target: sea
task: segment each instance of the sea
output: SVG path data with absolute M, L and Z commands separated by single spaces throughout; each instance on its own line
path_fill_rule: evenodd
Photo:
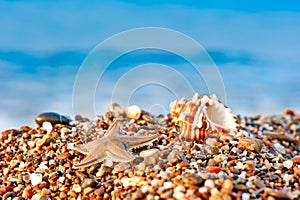
M 300 79 L 299 66 L 290 62 L 284 63 L 273 63 L 258 61 L 253 57 L 236 52 L 231 54 L 220 50 L 208 50 L 208 54 L 215 65 L 209 66 L 204 65 L 197 69 L 185 59 L 177 55 L 167 52 L 149 49 L 127 53 L 114 60 L 105 68 L 96 64 L 95 66 L 89 66 L 90 72 L 82 77 L 83 70 L 87 65 L 91 49 L 78 49 L 49 52 L 0 51 L 0 89 L 1 93 L 0 104 L 0 131 L 25 125 L 35 127 L 34 117 L 40 113 L 51 111 L 73 118 L 77 113 L 91 119 L 97 115 L 104 115 L 108 110 L 109 105 L 114 102 L 118 103 L 124 108 L 129 105 L 138 105 L 143 109 L 156 115 L 169 113 L 169 102 L 183 97 L 190 98 L 196 91 L 201 96 L 215 93 L 235 114 L 244 116 L 281 114 L 287 108 L 293 109 L 296 113 L 300 113 Z M 210 71 L 209 67 L 213 67 L 213 71 Z

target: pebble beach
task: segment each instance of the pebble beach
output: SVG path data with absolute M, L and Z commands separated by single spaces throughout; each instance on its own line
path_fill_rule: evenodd
M 127 113 L 118 107 L 111 107 L 104 115 L 89 119 L 79 115 L 70 120 L 57 113 L 39 116 L 35 119 L 36 127 L 22 126 L 17 129 L 10 129 L 2 131 L 0 135 L 0 199 L 10 199 L 14 200 L 25 199 L 129 199 L 145 199 L 149 200 L 170 199 L 214 199 L 218 200 L 235 199 L 247 200 L 252 199 L 270 200 L 275 199 L 300 199 L 300 115 L 289 109 L 278 115 L 237 117 L 238 131 L 235 135 L 224 134 L 208 137 L 201 143 L 193 141 L 182 141 L 178 139 L 179 129 L 172 121 L 172 115 L 160 115 L 156 116 L 140 109 L 137 114 Z M 121 133 L 125 135 L 149 135 L 158 134 L 158 138 L 149 145 L 129 150 L 135 159 L 131 162 L 114 162 L 107 160 L 82 168 L 73 167 L 86 157 L 83 153 L 68 148 L 73 145 L 86 143 L 101 138 L 110 125 L 115 120 L 119 120 L 121 127 Z

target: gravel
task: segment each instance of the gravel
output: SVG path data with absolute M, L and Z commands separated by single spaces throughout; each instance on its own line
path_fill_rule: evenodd
M 227 199 L 300 199 L 300 116 L 293 111 L 286 111 L 280 115 L 243 117 L 237 116 L 240 131 L 235 135 L 222 135 L 209 137 L 202 143 L 182 141 L 178 139 L 179 128 L 171 122 L 173 116 L 154 116 L 136 107 L 130 112 L 137 112 L 140 117 L 133 117 L 114 104 L 104 116 L 96 116 L 93 120 L 77 115 L 75 122 L 54 113 L 42 114 L 38 115 L 38 127 L 23 126 L 18 129 L 3 130 L 0 135 L 0 198 L 5 199 L 126 199 Z M 78 152 L 68 149 L 68 145 L 80 143 L 86 143 L 102 136 L 114 119 L 121 120 L 122 134 L 159 134 L 159 138 L 150 145 L 132 150 L 131 154 L 136 158 L 130 163 L 112 162 L 108 160 L 85 168 L 74 169 L 73 165 L 77 164 L 86 156 Z M 46 123 L 48 115 L 51 125 Z

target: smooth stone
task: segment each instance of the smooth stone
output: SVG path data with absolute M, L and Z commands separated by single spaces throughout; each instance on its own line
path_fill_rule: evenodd
M 13 192 L 8 192 L 4 194 L 2 198 L 4 199 L 2 200 L 4 200 L 15 197 L 17 195 Z
M 203 179 L 198 175 L 191 173 L 185 173 L 187 174 L 183 174 L 182 177 L 183 183 L 190 185 L 199 185 L 203 183 Z
M 95 179 L 91 178 L 85 178 L 83 181 L 82 185 L 80 186 L 84 189 L 85 189 L 89 187 L 95 187 L 98 183 Z
M 72 121 L 68 118 L 64 116 L 54 112 L 45 112 L 40 114 L 35 117 L 35 122 L 40 126 L 42 126 L 43 122 L 50 122 L 52 124 L 69 124 L 70 121 Z
M 52 136 L 48 135 L 44 135 L 42 139 L 38 140 L 36 143 L 37 146 L 39 147 L 50 144 L 53 140 L 54 142 L 54 138 Z
M 247 137 L 245 138 L 241 138 L 238 142 L 238 148 L 242 150 L 253 151 L 259 153 L 261 151 L 263 144 L 264 143 L 260 140 L 255 138 Z
M 34 186 L 40 184 L 42 181 L 42 174 L 37 174 L 33 173 L 31 174 L 30 175 L 30 180 L 32 185 Z
M 174 164 L 178 162 L 182 161 L 182 157 L 180 153 L 179 154 L 178 150 L 174 149 L 176 150 L 172 150 L 170 154 L 168 155 L 167 159 L 169 163 Z
M 131 106 L 129 106 L 127 107 L 125 113 L 126 111 L 126 115 L 128 118 L 136 120 L 140 118 L 142 112 L 141 108 L 135 105 Z
M 283 166 L 287 168 L 288 169 L 290 169 L 293 165 L 293 161 L 291 160 L 287 160 L 283 162 Z

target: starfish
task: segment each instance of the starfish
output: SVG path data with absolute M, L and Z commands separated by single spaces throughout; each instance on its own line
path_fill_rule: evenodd
M 108 158 L 113 161 L 120 162 L 127 162 L 132 161 L 134 157 L 129 153 L 128 149 L 140 147 L 144 146 L 150 143 L 157 138 L 157 134 L 153 135 L 145 136 L 132 136 L 124 135 L 120 133 L 120 128 L 116 119 L 110 126 L 104 136 L 94 141 L 90 142 L 86 144 L 79 144 L 69 148 L 88 155 L 85 159 L 84 159 L 78 164 L 73 166 L 76 168 L 86 167 L 98 162 L 100 162 Z

